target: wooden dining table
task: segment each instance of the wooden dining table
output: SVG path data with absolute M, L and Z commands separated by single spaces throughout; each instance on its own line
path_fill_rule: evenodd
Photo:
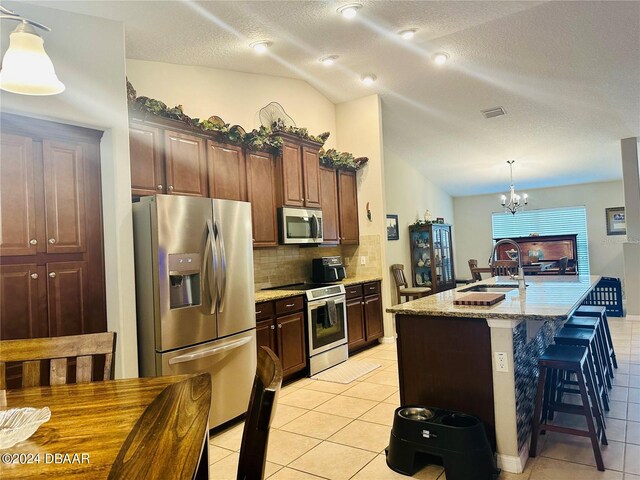
M 147 462 L 152 455 L 175 462 L 178 447 L 185 448 L 176 442 L 192 442 L 190 449 L 199 455 L 208 442 L 201 433 L 190 437 L 184 433 L 188 428 L 181 427 L 180 435 L 174 435 L 178 428 L 168 434 L 163 431 L 150 432 L 149 424 L 143 416 L 154 419 L 155 424 L 173 422 L 174 428 L 179 422 L 165 418 L 171 416 L 166 407 L 175 398 L 177 404 L 172 407 L 178 418 L 185 407 L 185 398 L 193 396 L 192 390 L 176 396 L 174 387 L 184 384 L 194 375 L 181 375 L 149 378 L 140 378 L 98 382 L 7 390 L 5 409 L 20 407 L 49 407 L 52 416 L 30 438 L 7 449 L 0 450 L 0 479 L 63 478 L 100 479 L 129 477 L 125 472 L 133 455 L 135 463 Z M 162 446 L 150 446 L 145 450 L 151 439 L 158 436 L 163 437 Z M 200 382 L 203 390 L 208 387 L 210 393 L 210 380 L 207 374 L 206 383 Z M 209 404 L 207 404 L 204 423 L 206 431 Z M 208 449 L 204 448 L 204 463 L 208 462 Z M 157 411 L 150 408 L 159 403 Z

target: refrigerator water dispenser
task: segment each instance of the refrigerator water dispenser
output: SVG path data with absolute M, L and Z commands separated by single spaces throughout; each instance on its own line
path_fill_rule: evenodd
M 169 254 L 170 308 L 173 309 L 201 305 L 200 295 L 201 287 L 200 288 L 201 276 L 200 271 L 201 259 L 200 254 Z

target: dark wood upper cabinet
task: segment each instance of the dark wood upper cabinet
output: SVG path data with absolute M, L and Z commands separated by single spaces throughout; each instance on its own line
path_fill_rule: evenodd
M 0 137 L 0 202 L 3 212 L 11 212 L 11 215 L 1 215 L 0 220 L 0 228 L 2 232 L 0 239 L 0 254 L 4 256 L 27 255 L 36 255 L 38 239 L 36 232 L 35 187 L 32 139 L 28 137 L 3 133 Z
M 253 246 L 257 247 L 278 246 L 278 238 L 276 212 L 275 169 L 275 161 L 272 155 L 266 153 L 247 151 L 246 159 L 247 197 L 251 204 L 252 214 Z
M 356 172 L 338 170 L 337 176 L 338 178 L 338 202 L 339 210 L 340 244 L 359 244 L 359 238 L 358 211 Z
M 207 143 L 207 155 L 209 170 L 209 193 L 211 197 L 215 198 L 242 201 L 247 201 L 247 177 L 245 155 L 243 149 L 238 146 L 221 144 L 208 140 Z
M 322 205 L 323 237 L 323 243 L 328 244 L 338 244 L 340 241 L 340 234 L 338 212 L 338 200 L 337 181 L 336 170 L 329 168 L 320 167 L 319 171 L 320 177 Z
M 164 193 L 166 188 L 164 166 L 164 160 L 162 150 L 162 136 L 159 129 L 151 126 L 132 122 L 129 130 L 132 195 L 137 195 L 141 196 L 152 195 L 156 193 Z
M 278 164 L 281 175 L 281 204 L 285 206 L 304 207 L 303 175 L 300 145 L 285 142 L 282 147 L 282 152 L 280 156 Z
M 278 206 L 320 208 L 322 204 L 319 165 L 319 154 L 320 144 L 302 139 L 288 134 L 278 133 L 282 137 L 283 143 L 281 152 L 276 161 L 277 192 Z
M 320 184 L 319 161 L 319 149 L 306 146 L 302 146 L 302 160 L 304 180 L 304 187 L 305 195 L 304 206 L 311 208 L 321 208 L 321 191 Z
M 43 160 L 44 182 L 47 253 L 76 253 L 86 251 L 86 234 L 85 189 L 84 166 L 86 162 L 83 149 L 80 144 L 49 140 L 45 139 L 43 143 Z
M 165 130 L 164 135 L 164 144 L 165 164 L 168 194 L 187 195 L 208 197 L 206 153 L 206 142 L 204 138 L 180 132 Z

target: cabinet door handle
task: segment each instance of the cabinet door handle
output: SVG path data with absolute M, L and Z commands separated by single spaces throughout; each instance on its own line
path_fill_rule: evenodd
M 286 304 L 285 306 L 286 308 L 290 308 L 295 306 L 295 304 Z
M 37 243 L 37 239 L 32 239 L 28 242 L 32 245 L 37 245 L 38 241 Z
M 364 305 L 366 303 L 363 301 L 361 301 L 361 305 Z
M 263 312 L 261 311 L 256 311 L 256 314 L 260 314 Z
M 56 278 L 56 276 L 57 276 L 55 272 L 52 272 L 47 275 L 51 278 Z
M 55 238 L 51 238 L 48 240 L 49 244 L 54 244 L 56 243 L 56 239 Z
M 273 330 L 276 328 L 274 327 L 276 326 L 272 325 L 269 327 Z
M 168 189 L 169 191 L 173 191 L 174 187 L 171 185 L 169 185 Z
M 282 324 L 278 324 L 278 328 L 281 329 L 282 328 Z
M 37 273 L 33 273 L 30 275 L 32 279 L 38 279 L 38 275 Z
M 156 190 L 161 190 L 163 189 L 163 185 L 162 184 L 158 184 L 156 188 L 158 189 Z

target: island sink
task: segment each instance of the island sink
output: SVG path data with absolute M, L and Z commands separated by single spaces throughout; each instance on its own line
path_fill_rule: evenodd
M 474 285 L 470 287 L 457 290 L 460 292 L 492 292 L 503 293 L 509 290 L 516 289 L 518 288 L 518 284 L 495 284 L 491 285 Z

